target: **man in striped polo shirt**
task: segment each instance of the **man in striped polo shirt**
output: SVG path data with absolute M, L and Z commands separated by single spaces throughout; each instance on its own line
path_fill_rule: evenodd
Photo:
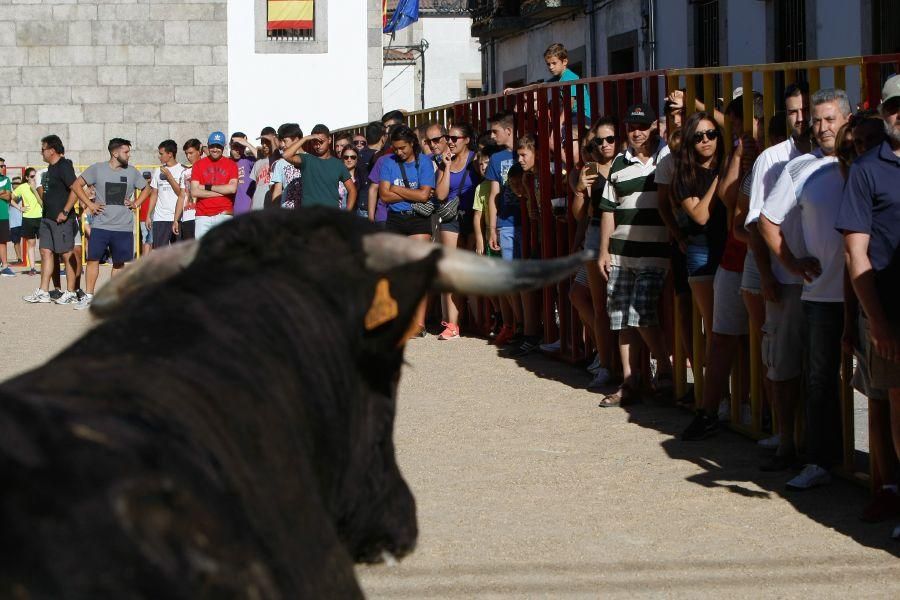
M 614 159 L 601 202 L 601 242 L 599 264 L 607 283 L 607 306 L 612 330 L 619 331 L 619 343 L 624 379 L 621 387 L 605 397 L 599 406 L 618 406 L 639 400 L 640 342 L 645 342 L 658 362 L 656 392 L 670 394 L 672 389 L 672 367 L 659 321 L 658 306 L 669 261 L 668 232 L 659 212 L 655 172 L 658 161 L 670 152 L 656 128 L 656 116 L 652 108 L 644 103 L 629 107 L 624 120 L 629 148 Z

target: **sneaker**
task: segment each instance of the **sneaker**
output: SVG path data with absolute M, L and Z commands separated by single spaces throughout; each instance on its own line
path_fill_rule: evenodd
M 757 444 L 762 448 L 768 450 L 777 450 L 780 444 L 780 434 L 775 434 L 775 435 L 758 441 Z
M 586 369 L 589 372 L 596 375 L 596 374 L 601 368 L 601 364 L 599 354 L 595 354 L 594 360 L 592 362 Z
M 600 367 L 591 382 L 588 384 L 587 389 L 592 391 L 602 389 L 608 386 L 612 378 L 610 373 L 606 368 Z
M 12 268 L 7 265 L 4 269 L 0 270 L 0 276 L 7 277 L 12 277 L 16 275 L 16 274 L 12 269 Z
M 540 349 L 542 352 L 549 353 L 557 353 L 561 351 L 561 339 L 551 343 L 540 344 Z
M 718 427 L 718 421 L 708 416 L 704 410 L 698 409 L 693 420 L 680 436 L 683 441 L 696 441 L 704 439 L 715 434 Z
M 872 500 L 864 510 L 860 518 L 863 522 L 876 523 L 895 517 L 900 516 L 900 494 L 891 486 L 884 486 L 874 494 Z
M 50 297 L 52 300 L 56 300 L 62 297 L 63 293 L 58 289 L 54 289 L 49 292 Z
M 38 275 L 39 273 L 36 269 L 32 268 L 22 272 L 22 274 L 32 276 Z
M 720 402 L 718 409 L 717 415 L 719 422 L 729 422 L 731 418 L 731 412 L 730 399 L 724 397 Z
M 54 302 L 60 305 L 73 304 L 78 301 L 76 293 L 67 291 L 54 301 Z
M 22 297 L 22 299 L 27 302 L 32 303 L 51 303 L 51 297 L 49 293 L 39 288 L 36 288 L 31 295 Z
M 513 329 L 507 325 L 503 325 L 500 330 L 494 338 L 493 343 L 498 346 L 502 346 L 506 345 L 515 333 Z
M 77 298 L 79 301 L 85 297 L 86 293 L 80 288 L 78 288 L 75 293 L 76 293 Z
M 789 489 L 799 491 L 807 490 L 818 486 L 827 484 L 831 482 L 831 477 L 828 471 L 814 464 L 807 464 L 803 469 L 800 474 L 789 481 L 785 486 Z
M 442 322 L 442 324 L 446 327 L 438 337 L 439 340 L 443 340 L 458 339 L 460 336 L 459 329 L 457 325 L 452 323 Z
M 520 345 L 506 354 L 507 357 L 514 358 L 523 357 L 539 349 L 540 341 L 540 337 L 536 336 L 525 336 Z
M 519 347 L 523 342 L 525 337 L 524 333 L 521 329 L 517 329 L 514 333 L 512 337 L 507 341 L 505 345 L 508 346 Z
M 73 308 L 76 310 L 83 310 L 89 307 L 93 298 L 93 294 L 84 293 L 82 297 L 78 301 L 73 303 Z

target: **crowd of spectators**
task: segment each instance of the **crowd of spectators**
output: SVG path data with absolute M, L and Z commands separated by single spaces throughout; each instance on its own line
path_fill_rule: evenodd
M 855 354 L 857 368 L 854 386 L 871 400 L 871 451 L 884 484 L 863 516 L 872 522 L 900 515 L 898 480 L 900 445 L 900 262 L 900 75 L 887 80 L 879 109 L 853 113 L 845 91 L 825 88 L 810 95 L 804 84 L 788 84 L 775 119 L 765 123 L 762 94 L 738 88 L 727 101 L 686 108 L 683 92 L 670 93 L 661 119 L 647 103 L 629 106 L 622 121 L 599 115 L 583 133 L 571 124 L 550 136 L 573 134 L 575 169 L 565 174 L 577 229 L 571 252 L 584 248 L 599 255 L 575 275 L 569 294 L 594 354 L 588 390 L 600 393 L 600 407 L 628 406 L 649 396 L 696 408 L 681 438 L 686 442 L 710 437 L 729 416 L 732 395 L 737 395 L 743 421 L 750 420 L 747 389 L 731 389 L 728 377 L 750 331 L 761 334 L 766 415 L 778 433 L 760 443 L 772 451 L 762 470 L 800 470 L 786 479 L 788 489 L 803 490 L 827 484 L 841 457 L 840 370 L 842 352 Z M 470 124 L 433 122 L 411 129 L 400 111 L 391 111 L 356 134 L 336 134 L 320 123 L 306 136 L 296 122 L 262 129 L 256 146 L 240 131 L 227 138 L 221 131 L 180 145 L 170 139 L 159 143 L 159 166 L 146 176 L 130 165 L 130 141 L 110 139 L 110 158 L 77 175 L 59 137 L 50 134 L 40 142 L 47 170 L 27 169 L 19 182 L 0 177 L 0 275 L 12 276 L 4 242 L 24 239 L 31 266 L 40 247 L 40 285 L 24 301 L 89 307 L 101 261 L 110 261 L 114 276 L 134 255 L 135 213 L 148 251 L 202 235 L 235 215 L 254 210 L 326 206 L 350 211 L 390 232 L 509 261 L 541 256 L 542 214 L 537 139 L 530 133 L 515 134 L 516 114 L 502 111 L 489 117 L 489 131 L 475 132 Z M 488 336 L 506 358 L 559 350 L 560 341 L 542 340 L 542 294 L 526 292 L 486 300 L 487 311 L 478 310 L 476 299 L 445 294 L 432 312 L 440 314 L 442 342 L 459 338 L 462 332 Z M 680 321 L 685 354 L 691 357 L 691 306 L 697 306 L 705 336 L 704 364 L 690 365 L 704 376 L 703 397 L 674 398 L 671 322 Z M 564 46 L 553 44 L 544 56 L 554 81 L 575 81 Z M 668 289 L 680 298 L 678 313 L 664 310 Z M 81 234 L 87 239 L 84 291 L 81 287 Z M 427 335 L 425 310 L 418 315 L 418 337 Z M 744 114 L 744 94 L 752 94 L 753 114 Z

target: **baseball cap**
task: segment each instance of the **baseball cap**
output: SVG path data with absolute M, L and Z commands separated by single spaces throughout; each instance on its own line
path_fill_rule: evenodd
M 900 74 L 890 77 L 884 84 L 882 91 L 882 104 L 892 99 L 900 96 Z
M 641 124 L 650 125 L 654 123 L 657 117 L 653 109 L 647 103 L 638 103 L 630 106 L 626 112 L 624 122 L 630 124 Z
M 216 145 L 222 148 L 224 148 L 226 144 L 226 139 L 224 134 L 220 131 L 214 131 L 209 135 L 208 140 L 207 146 L 211 146 Z
M 256 139 L 260 139 L 266 136 L 272 135 L 276 135 L 276 131 L 273 127 L 269 126 L 267 126 L 262 129 L 258 138 Z

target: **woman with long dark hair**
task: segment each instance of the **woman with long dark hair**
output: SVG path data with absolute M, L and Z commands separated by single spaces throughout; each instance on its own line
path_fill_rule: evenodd
M 445 167 L 436 172 L 435 196 L 439 202 L 444 203 L 458 201 L 457 215 L 440 223 L 439 239 L 442 245 L 467 249 L 474 249 L 473 227 L 472 220 L 474 195 L 479 179 L 473 164 L 475 155 L 470 146 L 473 135 L 471 126 L 465 123 L 457 123 L 450 128 L 447 135 L 448 153 L 442 157 Z M 439 336 L 440 341 L 459 338 L 459 313 L 465 302 L 465 297 L 446 293 L 442 297 L 443 324 L 445 328 Z
M 350 175 L 352 181 L 356 186 L 358 191 L 357 198 L 367 200 L 368 194 L 368 176 L 365 165 L 360 165 L 358 150 L 353 146 L 347 145 L 339 156 Z M 367 219 L 368 216 L 368 207 L 366 201 L 358 202 L 355 210 L 357 215 Z M 343 182 L 338 182 L 338 188 L 342 206 L 346 206 L 347 202 L 348 192 L 346 187 Z
M 435 181 L 433 162 L 429 158 L 421 156 L 419 140 L 414 131 L 405 125 L 398 125 L 390 135 L 393 153 L 390 157 L 385 157 L 380 173 L 379 198 L 388 205 L 387 231 L 426 241 L 431 239 L 431 216 L 422 216 L 413 210 L 413 204 L 431 202 Z M 424 313 L 425 309 L 424 303 L 416 315 L 419 330 L 418 337 L 425 337 Z

